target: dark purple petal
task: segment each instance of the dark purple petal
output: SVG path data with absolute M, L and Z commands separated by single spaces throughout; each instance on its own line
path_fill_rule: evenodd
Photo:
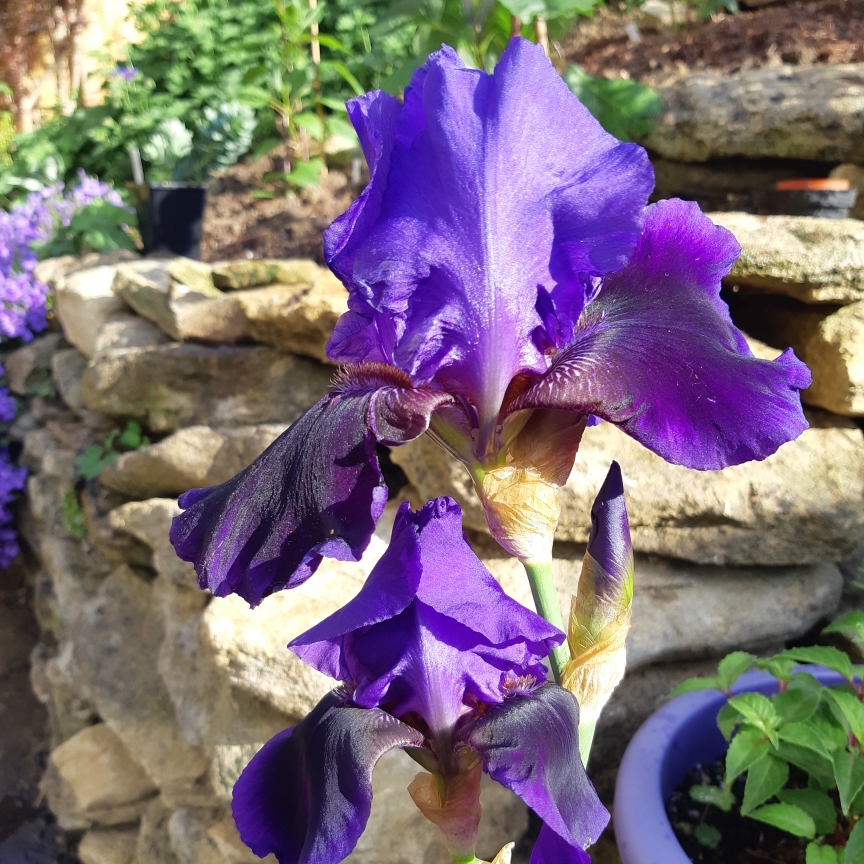
M 571 845 L 583 848 L 595 842 L 608 822 L 609 815 L 599 800 L 585 772 L 579 752 L 578 730 L 579 708 L 573 695 L 555 684 L 543 684 L 528 695 L 517 695 L 490 709 L 465 728 L 459 737 L 480 754 L 491 777 L 509 788 L 540 816 L 549 828 Z
M 452 727 L 461 712 L 466 691 L 492 705 L 503 698 L 502 685 L 507 676 L 545 675 L 539 660 L 564 639 L 562 632 L 507 596 L 470 549 L 462 534 L 461 511 L 452 499 L 442 498 L 428 503 L 415 515 L 406 502 L 397 513 L 390 545 L 355 598 L 328 618 L 294 640 L 289 647 L 300 657 L 327 675 L 352 684 L 356 703 L 369 707 L 386 703 L 392 713 L 418 712 L 434 731 Z
M 245 470 L 220 486 L 189 491 L 178 500 L 184 511 L 172 524 L 171 541 L 181 559 L 194 562 L 200 585 L 220 597 L 236 592 L 254 606 L 272 592 L 302 584 L 317 568 L 323 556 L 344 560 L 360 560 L 386 502 L 387 492 L 375 453 L 376 432 L 388 443 L 401 443 L 423 433 L 436 406 L 450 397 L 430 391 L 406 391 L 388 382 L 379 367 L 348 370 L 339 381 L 341 392 L 330 394 L 311 408 Z
M 771 455 L 782 444 L 797 437 L 807 427 L 798 393 L 810 384 L 809 370 L 788 351 L 773 362 L 755 359 L 719 296 L 721 278 L 729 271 L 740 250 L 732 234 L 704 217 L 695 203 L 667 199 L 647 208 L 639 244 L 627 267 L 607 278 L 597 299 L 583 310 L 570 348 L 558 355 L 546 376 L 512 403 L 510 410 L 532 407 L 553 407 L 598 416 L 612 422 L 666 460 L 692 468 L 714 470 Z
M 281 864 L 337 864 L 351 853 L 368 822 L 372 799 L 371 777 L 374 766 L 383 754 L 396 747 L 421 746 L 423 741 L 420 733 L 380 710 L 366 710 L 339 704 L 342 698 L 331 693 L 298 725 L 275 736 L 253 757 L 234 786 L 232 810 L 242 840 L 260 857 L 273 853 Z
M 367 221 L 353 225 L 351 257 L 327 249 L 326 259 L 361 301 L 339 326 L 339 346 L 331 344 L 331 357 L 342 358 L 343 332 L 351 336 L 353 353 L 375 328 L 387 359 L 410 374 L 415 383 L 435 382 L 443 389 L 470 397 L 481 414 L 480 426 L 488 434 L 510 380 L 520 371 L 543 372 L 548 364 L 535 338 L 537 328 L 552 331 L 546 341 L 557 342 L 560 328 L 568 332 L 600 277 L 623 266 L 637 242 L 641 212 L 654 181 L 645 151 L 635 145 L 622 144 L 606 133 L 567 88 L 538 46 L 516 38 L 504 53 L 493 75 L 467 68 L 449 47 L 431 56 L 414 81 L 396 125 L 386 185 L 374 225 Z
M 529 864 L 590 864 L 590 856 L 580 848 L 570 844 L 554 831 L 544 824 L 541 830 L 531 855 Z
M 619 593 L 621 584 L 628 578 L 632 578 L 633 566 L 633 554 L 620 465 L 613 460 L 603 485 L 594 502 L 591 513 L 592 524 L 587 551 L 601 567 L 601 582 L 594 585 L 594 593 L 600 599 L 610 599 Z M 607 584 L 608 576 L 613 580 L 613 584 Z

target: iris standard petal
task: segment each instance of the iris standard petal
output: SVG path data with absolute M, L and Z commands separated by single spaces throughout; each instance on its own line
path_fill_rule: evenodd
M 697 469 L 714 470 L 771 455 L 780 445 L 797 437 L 807 427 L 798 393 L 810 384 L 809 370 L 788 351 L 772 362 L 754 358 L 719 295 L 721 278 L 728 273 L 740 250 L 732 234 L 703 216 L 696 204 L 672 199 L 646 208 L 639 246 L 625 268 L 606 279 L 596 300 L 584 309 L 569 348 L 557 356 L 547 375 L 511 404 L 510 411 L 532 407 L 552 407 L 596 415 L 614 423 L 667 461 Z
M 300 418 L 245 470 L 221 486 L 192 490 L 179 498 L 183 511 L 172 524 L 171 541 L 180 558 L 194 563 L 201 588 L 208 588 L 219 597 L 236 592 L 253 606 L 275 591 L 301 584 L 316 570 L 323 556 L 344 560 L 360 560 L 386 502 L 387 492 L 375 453 L 376 431 L 389 443 L 401 443 L 423 433 L 436 406 L 450 399 L 444 394 L 398 386 L 402 381 L 397 369 L 386 373 L 383 367 L 371 366 L 347 371 L 338 382 L 341 391 L 326 396 Z
M 547 363 L 531 334 L 556 316 L 572 323 L 599 277 L 623 266 L 637 241 L 641 212 L 654 181 L 645 150 L 610 137 L 570 92 L 538 46 L 514 38 L 492 76 L 466 67 L 449 47 L 430 57 L 397 123 L 397 139 L 406 143 L 394 148 L 379 217 L 364 238 L 356 227 L 352 241 L 358 244 L 346 285 L 364 293 L 369 308 L 394 323 L 392 362 L 410 374 L 415 383 L 435 381 L 444 389 L 469 396 L 481 414 L 481 430 L 493 423 L 510 380 L 521 370 L 544 371 Z M 399 128 L 421 129 L 421 117 L 426 127 L 414 135 L 402 135 Z M 534 309 L 542 292 L 545 304 L 543 317 Z
M 606 478 L 592 506 L 591 515 L 592 525 L 588 541 L 587 552 L 599 566 L 598 581 L 593 587 L 594 594 L 601 600 L 617 599 L 623 583 L 632 577 L 634 564 L 632 546 L 621 471 L 619 464 L 613 460 Z M 627 593 L 632 594 L 632 585 Z
M 569 844 L 583 849 L 596 841 L 610 817 L 599 800 L 586 774 L 580 757 L 578 736 L 579 712 L 575 697 L 555 684 L 543 684 L 528 695 L 517 695 L 490 709 L 466 727 L 460 735 L 461 739 L 480 754 L 491 777 L 509 788 L 540 816 L 549 827 Z
M 406 502 L 397 513 L 390 545 L 355 598 L 289 645 L 300 658 L 327 675 L 352 684 L 354 701 L 369 708 L 385 703 L 394 714 L 417 711 L 434 731 L 452 728 L 462 711 L 466 691 L 490 705 L 503 699 L 502 684 L 507 677 L 546 674 L 539 660 L 564 639 L 561 632 L 507 596 L 470 549 L 462 534 L 461 509 L 449 498 L 439 498 L 413 513 Z
M 341 704 L 343 698 L 331 692 L 298 725 L 275 736 L 252 759 L 234 786 L 232 810 L 242 840 L 260 857 L 273 853 L 281 864 L 337 864 L 351 853 L 368 821 L 372 798 L 371 776 L 374 766 L 383 754 L 396 747 L 422 746 L 423 740 L 419 732 L 382 711 L 361 709 Z
M 544 824 L 532 851 L 529 864 L 590 864 L 590 856 L 583 850 L 570 844 Z

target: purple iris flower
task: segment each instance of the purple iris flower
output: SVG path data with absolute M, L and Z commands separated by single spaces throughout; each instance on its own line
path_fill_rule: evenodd
M 535 524 L 500 527 L 501 513 L 518 523 L 531 506 L 547 521 L 543 543 L 550 548 L 557 515 L 557 489 L 567 478 L 588 417 L 607 419 L 670 462 L 707 471 L 766 457 L 807 428 L 798 393 L 810 384 L 809 370 L 788 351 L 772 362 L 755 359 L 719 297 L 720 283 L 741 250 L 730 232 L 709 222 L 695 204 L 671 199 L 646 207 L 654 176 L 644 149 L 608 135 L 560 79 L 539 46 L 514 38 L 493 74 L 466 68 L 453 50 L 445 47 L 416 72 L 402 102 L 378 91 L 347 103 L 371 171 L 371 181 L 357 201 L 324 234 L 325 259 L 349 290 L 349 311 L 340 319 L 327 348 L 330 359 L 346 364 L 335 389 L 278 439 L 250 468 L 225 484 L 184 494 L 171 537 L 180 558 L 194 562 L 201 585 L 222 596 L 236 591 L 254 605 L 271 592 L 302 583 L 326 556 L 355 561 L 363 552 L 385 503 L 386 489 L 375 455 L 376 441 L 392 447 L 428 432 L 470 469 L 495 536 L 535 532 Z M 506 546 L 523 560 L 537 559 L 530 542 Z M 532 482 L 530 495 L 518 485 Z
M 583 848 L 596 840 L 609 819 L 584 771 L 578 751 L 578 706 L 572 694 L 547 682 L 540 659 L 565 638 L 559 630 L 506 595 L 463 539 L 460 508 L 449 498 L 439 498 L 415 513 L 404 503 L 396 516 L 391 543 L 355 599 L 291 643 L 290 649 L 321 672 L 343 682 L 343 688 L 326 696 L 301 723 L 270 740 L 249 763 L 234 788 L 233 813 L 242 838 L 258 856 L 274 853 L 281 864 L 337 864 L 353 850 L 371 812 L 371 773 L 380 756 L 397 746 L 405 749 L 436 778 L 421 774 L 411 786 L 412 798 L 439 826 L 456 860 L 472 860 L 479 815 L 478 800 L 480 767 L 519 796 L 545 820 L 532 864 L 588 861 Z M 458 573 L 460 590 L 453 591 L 452 574 Z
M 134 79 L 140 73 L 135 67 L 131 66 L 118 65 L 111 73 L 112 77 L 119 78 L 123 78 L 127 83 Z

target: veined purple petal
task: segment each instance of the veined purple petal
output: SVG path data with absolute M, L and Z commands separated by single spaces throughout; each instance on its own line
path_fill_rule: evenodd
M 298 725 L 275 736 L 252 759 L 234 786 L 232 810 L 242 840 L 260 858 L 273 853 L 281 864 L 337 864 L 351 853 L 364 829 L 370 815 L 372 796 L 371 776 L 374 766 L 383 754 L 396 747 L 422 746 L 423 740 L 420 733 L 381 710 L 365 710 L 339 704 L 344 699 L 331 692 Z
M 491 777 L 511 789 L 540 816 L 549 828 L 569 845 L 583 849 L 596 841 L 608 822 L 610 816 L 599 800 L 585 772 L 579 752 L 578 730 L 579 708 L 573 695 L 555 684 L 543 684 L 530 694 L 515 696 L 490 709 L 466 727 L 460 735 L 461 739 L 480 754 Z
M 350 257 L 329 240 L 324 256 L 357 298 L 339 325 L 330 348 L 332 358 L 354 358 L 375 329 L 386 359 L 410 374 L 414 383 L 436 382 L 443 390 L 467 396 L 479 411 L 482 435 L 488 435 L 510 380 L 520 371 L 544 372 L 547 364 L 537 330 L 548 331 L 546 342 L 560 343 L 560 331 L 568 332 L 600 277 L 623 266 L 636 244 L 642 211 L 654 179 L 645 151 L 610 137 L 570 92 L 538 46 L 514 38 L 492 76 L 466 67 L 451 48 L 432 55 L 413 83 L 396 124 L 386 185 L 374 223 L 353 224 Z
M 570 844 L 554 831 L 544 824 L 541 830 L 531 855 L 529 864 L 590 864 L 590 856 L 582 849 Z
M 732 234 L 703 216 L 695 203 L 669 199 L 646 208 L 640 243 L 625 269 L 607 278 L 596 300 L 584 309 L 570 347 L 557 356 L 547 375 L 512 403 L 510 410 L 532 407 L 553 407 L 598 416 L 612 422 L 669 462 L 712 471 L 751 460 L 762 460 L 807 428 L 798 393 L 810 384 L 809 370 L 788 351 L 772 363 L 753 357 L 741 332 L 732 324 L 726 306 L 719 297 L 720 281 L 741 251 Z
M 619 595 L 623 581 L 632 578 L 633 568 L 633 552 L 620 465 L 613 460 L 603 485 L 594 502 L 591 513 L 592 524 L 587 551 L 600 566 L 602 581 L 594 586 L 595 595 L 603 601 Z M 606 584 L 608 576 L 615 580 L 613 584 Z
M 507 596 L 472 551 L 462 536 L 461 511 L 452 499 L 442 498 L 428 503 L 416 514 L 404 503 L 396 516 L 390 545 L 356 597 L 332 615 L 293 641 L 289 647 L 302 659 L 324 673 L 354 686 L 353 701 L 368 708 L 385 704 L 394 715 L 416 710 L 435 732 L 452 728 L 462 711 L 466 692 L 491 705 L 503 699 L 502 685 L 507 676 L 545 675 L 539 660 L 564 639 L 560 631 Z
M 387 443 L 402 443 L 423 433 L 436 406 L 451 399 L 444 394 L 399 387 L 399 371 L 391 370 L 389 383 L 382 366 L 348 370 L 337 383 L 341 390 L 325 397 L 299 419 L 244 471 L 220 486 L 186 492 L 178 501 L 184 512 L 174 519 L 170 538 L 180 559 L 194 562 L 200 585 L 220 597 L 236 592 L 254 606 L 272 592 L 301 584 L 316 570 L 323 556 L 344 560 L 360 560 L 386 502 L 387 492 L 375 453 L 376 434 Z

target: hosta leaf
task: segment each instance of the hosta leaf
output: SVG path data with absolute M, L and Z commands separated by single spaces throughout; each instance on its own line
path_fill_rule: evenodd
M 779 792 L 785 785 L 789 776 L 789 764 L 769 752 L 752 764 L 747 773 L 743 802 L 741 806 L 741 815 L 747 815 L 760 805 L 767 801 Z
M 700 803 L 709 804 L 713 805 L 726 812 L 730 811 L 735 802 L 734 794 L 728 789 L 706 784 L 701 784 L 691 787 L 690 792 L 690 797 L 694 800 Z
M 864 787 L 864 757 L 858 756 L 846 750 L 833 753 L 833 765 L 835 779 L 840 797 L 841 807 L 844 814 L 848 815 L 852 802 Z
M 759 730 L 745 727 L 731 741 L 726 758 L 726 771 L 725 784 L 728 788 L 736 777 L 745 771 L 760 758 L 769 752 L 771 745 L 763 734 Z
M 781 790 L 778 794 L 778 798 L 782 803 L 791 804 L 799 807 L 806 812 L 813 818 L 817 835 L 827 835 L 834 831 L 837 819 L 836 807 L 834 801 L 825 793 L 817 789 L 808 788 L 808 789 Z
M 816 834 L 814 821 L 810 815 L 800 808 L 794 805 L 780 803 L 766 805 L 748 814 L 749 818 L 771 825 L 781 830 L 802 838 L 812 839 Z

